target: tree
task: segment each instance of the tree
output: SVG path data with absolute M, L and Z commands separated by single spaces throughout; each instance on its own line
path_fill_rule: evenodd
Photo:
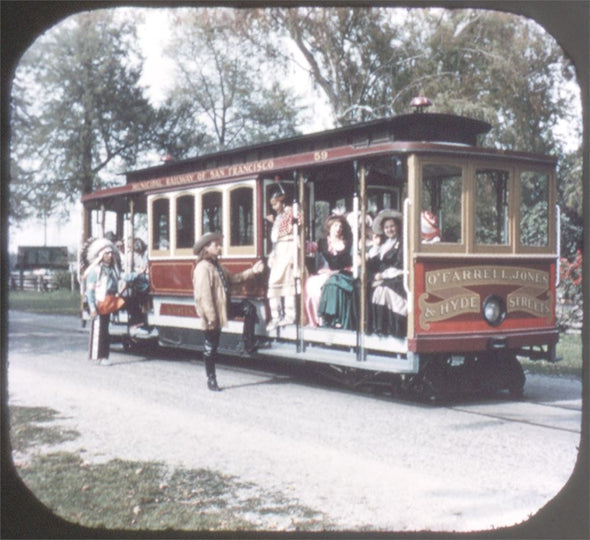
M 482 143 L 500 148 L 560 155 L 559 194 L 564 206 L 562 216 L 563 248 L 570 250 L 580 245 L 582 217 L 581 154 L 566 155 L 556 134 L 559 125 L 567 124 L 575 136 L 581 138 L 574 128 L 580 125 L 576 107 L 572 107 L 572 100 L 579 99 L 568 90 L 568 82 L 575 79 L 574 67 L 554 40 L 532 21 L 503 12 L 468 10 L 364 8 L 293 8 L 251 11 L 244 29 L 255 29 L 251 36 L 267 54 L 277 56 L 284 54 L 279 50 L 269 53 L 277 41 L 262 39 L 273 32 L 290 38 L 299 51 L 316 86 L 329 101 L 334 122 L 339 125 L 406 112 L 412 98 L 420 93 L 434 101 L 433 111 L 475 117 L 490 123 L 493 127 Z
M 555 41 L 534 23 L 507 13 L 472 10 L 427 11 L 417 10 L 410 15 L 410 27 L 431 29 L 423 43 L 425 53 L 415 65 L 416 76 L 422 78 L 422 91 L 433 99 L 438 111 L 472 116 L 491 122 L 492 130 L 486 139 L 488 143 L 500 148 L 543 153 L 554 152 L 557 145 L 554 135 L 555 128 L 560 120 L 570 117 L 570 109 L 563 83 L 574 76 L 573 66 L 565 57 Z
M 309 75 L 328 100 L 334 120 L 337 125 L 344 125 L 385 116 L 392 113 L 396 106 L 395 99 L 396 89 L 406 87 L 409 72 L 406 67 L 408 54 L 405 37 L 407 32 L 402 25 L 396 25 L 390 13 L 405 14 L 407 10 L 396 10 L 360 8 L 291 8 L 271 10 L 258 10 L 251 12 L 249 22 L 242 27 L 249 29 L 261 25 L 266 31 L 257 30 L 256 35 L 250 36 L 254 41 L 273 32 L 291 39 L 302 55 Z M 285 54 L 275 50 L 275 58 Z M 285 51 L 284 43 L 278 41 Z M 265 42 L 266 49 L 271 48 Z
M 310 75 L 329 101 L 335 122 L 340 125 L 407 112 L 412 98 L 422 93 L 433 101 L 436 111 L 468 115 L 488 121 L 494 126 L 486 142 L 502 148 L 544 153 L 555 149 L 554 129 L 560 121 L 573 119 L 564 82 L 574 78 L 574 69 L 555 41 L 533 22 L 507 13 L 481 10 L 468 10 L 364 8 L 291 8 L 252 11 L 245 28 L 254 28 L 253 40 L 263 40 L 261 47 L 268 51 L 273 44 L 264 38 L 273 32 L 289 37 L 301 53 Z M 261 33 L 260 24 L 267 30 Z
M 155 114 L 139 84 L 142 60 L 135 48 L 135 34 L 133 25 L 112 11 L 97 11 L 77 15 L 40 38 L 24 55 L 15 75 L 11 105 L 13 136 L 11 143 L 12 166 L 11 191 L 11 219 L 15 222 L 34 213 L 41 217 L 93 190 L 112 184 L 118 168 L 132 166 L 141 150 L 149 146 L 154 136 Z
M 299 112 L 293 95 L 279 84 L 280 68 L 277 64 L 271 65 L 262 58 L 255 56 L 248 42 L 244 40 L 237 27 L 239 16 L 231 10 L 220 9 L 214 10 L 198 9 L 176 14 L 176 33 L 168 52 L 174 60 L 177 70 L 176 85 L 169 99 L 171 109 L 188 120 L 192 110 L 193 123 L 206 126 L 209 140 L 203 140 L 204 145 L 194 149 L 193 154 L 213 149 L 219 150 L 262 141 L 272 138 L 295 135 Z M 209 145 L 214 140 L 214 148 Z

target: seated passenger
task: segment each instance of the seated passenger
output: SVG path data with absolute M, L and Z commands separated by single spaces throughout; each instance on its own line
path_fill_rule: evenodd
M 440 242 L 440 230 L 438 226 L 438 221 L 436 216 L 431 212 L 427 210 L 423 210 L 421 214 L 421 242 L 427 244 Z
M 317 314 L 322 326 L 337 328 L 352 329 L 356 323 L 356 305 L 353 300 L 355 291 L 353 278 L 351 269 L 352 265 L 351 249 L 352 245 L 352 231 L 349 224 L 343 216 L 334 216 L 329 218 L 327 223 L 328 235 L 320 244 L 320 250 L 329 267 L 329 275 L 321 288 L 321 294 L 317 308 Z
M 343 269 L 350 269 L 352 262 L 350 251 L 352 241 L 352 232 L 345 218 L 340 215 L 332 215 L 327 218 L 325 228 L 327 236 L 319 240 L 317 247 L 318 269 L 317 273 L 308 277 L 305 286 L 305 305 L 308 324 L 312 326 L 320 326 L 321 322 L 318 312 L 323 286 L 332 275 Z
M 123 278 L 127 292 L 127 310 L 129 317 L 129 324 L 131 333 L 139 335 L 142 335 L 148 331 L 144 328 L 147 324 L 147 304 L 149 288 L 149 282 L 147 252 L 147 246 L 145 242 L 139 238 L 133 239 L 133 267 L 132 271 L 124 274 Z M 127 242 L 131 245 L 130 238 Z
M 372 289 L 370 311 L 372 331 L 380 335 L 387 335 L 406 336 L 407 303 L 405 290 L 403 284 L 403 248 L 401 240 L 401 214 L 396 211 L 387 209 L 381 211 L 376 217 L 373 224 L 374 237 L 373 244 L 367 256 L 367 271 L 371 276 L 371 285 Z

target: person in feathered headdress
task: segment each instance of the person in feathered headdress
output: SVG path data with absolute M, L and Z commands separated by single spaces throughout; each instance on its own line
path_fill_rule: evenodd
M 107 238 L 100 238 L 93 241 L 88 247 L 86 253 L 89 264 L 83 274 L 86 287 L 85 294 L 90 314 L 89 359 L 98 362 L 102 365 L 109 365 L 109 327 L 110 313 L 99 313 L 101 304 L 109 297 L 117 297 L 118 289 L 119 273 L 115 263 L 116 246 Z

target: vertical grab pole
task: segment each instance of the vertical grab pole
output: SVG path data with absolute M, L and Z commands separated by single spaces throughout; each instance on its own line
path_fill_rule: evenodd
M 297 238 L 299 267 L 298 315 L 297 317 L 298 325 L 298 352 L 304 352 L 305 348 L 303 327 L 303 323 L 305 319 L 305 311 L 304 294 L 302 285 L 306 270 L 305 263 L 305 237 L 306 233 L 305 222 L 306 208 L 305 185 L 305 176 L 299 172 L 298 180 L 299 218 L 297 224 L 299 234 Z
M 92 230 L 92 211 L 87 209 L 86 205 L 82 205 L 82 227 L 81 236 L 79 239 L 79 244 L 77 258 L 78 263 L 77 276 L 80 289 L 80 318 L 83 327 L 85 325 L 84 314 L 85 282 L 83 277 L 82 260 L 82 249 L 88 239 L 90 238 Z
M 561 262 L 560 258 L 561 248 L 561 222 L 560 215 L 561 213 L 559 205 L 556 205 L 556 264 L 555 287 L 559 285 L 561 279 L 560 276 L 560 266 Z
M 105 236 L 105 225 L 106 217 L 105 208 L 104 204 L 101 204 L 100 209 L 100 219 L 101 237 L 104 238 Z
M 134 242 L 135 238 L 134 225 L 134 200 L 132 197 L 129 202 L 129 209 L 130 215 L 129 219 L 130 229 L 129 237 L 131 246 L 128 246 L 127 238 L 123 238 L 124 244 L 126 271 L 131 272 L 135 270 L 134 265 Z
M 403 284 L 408 300 L 408 311 L 413 312 L 413 298 L 411 294 L 409 283 L 409 234 L 410 210 L 411 202 L 409 198 L 404 199 L 403 212 L 403 233 L 402 231 L 404 253 L 403 260 Z
M 359 266 L 360 262 L 359 257 L 359 226 L 353 228 L 353 277 L 355 280 L 358 279 L 359 273 Z M 358 224 L 359 222 L 359 198 L 357 193 L 355 192 L 353 196 L 353 208 L 352 215 L 353 217 L 352 222 Z
M 292 224 L 293 228 L 292 233 L 293 239 L 292 244 L 293 270 L 293 274 L 295 290 L 295 303 L 296 315 L 295 319 L 296 329 L 296 348 L 297 352 L 300 352 L 300 348 L 299 339 L 301 322 L 298 314 L 299 312 L 298 307 L 300 303 L 301 277 L 300 269 L 299 252 L 298 246 L 299 242 L 299 204 L 296 196 L 294 197 L 292 207 Z M 298 175 L 296 178 L 296 186 L 299 181 Z
M 361 235 L 360 254 L 361 263 L 360 280 L 360 300 L 359 313 L 358 336 L 357 340 L 359 344 L 357 351 L 357 360 L 362 361 L 366 361 L 366 352 L 364 347 L 366 331 L 366 297 L 367 293 L 366 272 L 366 243 L 363 235 Z M 360 204 L 360 228 L 364 232 L 366 217 L 366 167 L 361 165 L 360 170 L 359 186 Z M 355 226 L 358 230 L 359 223 Z

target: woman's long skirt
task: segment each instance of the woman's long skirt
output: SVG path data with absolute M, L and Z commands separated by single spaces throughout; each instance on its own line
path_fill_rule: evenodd
M 356 325 L 357 318 L 356 307 L 358 301 L 353 277 L 347 273 L 340 272 L 333 275 L 327 280 L 322 289 L 322 293 L 318 310 L 318 314 L 322 321 L 322 325 L 333 328 L 354 329 Z
M 305 284 L 305 306 L 308 324 L 315 327 L 320 326 L 321 322 L 318 314 L 318 310 L 324 284 L 332 274 L 333 272 L 326 271 L 308 277 Z
M 386 280 L 381 284 L 375 287 L 371 299 L 371 324 L 373 332 L 383 335 L 391 335 L 402 336 L 406 331 L 407 303 L 405 290 L 403 288 L 403 282 L 396 278 L 391 280 Z

